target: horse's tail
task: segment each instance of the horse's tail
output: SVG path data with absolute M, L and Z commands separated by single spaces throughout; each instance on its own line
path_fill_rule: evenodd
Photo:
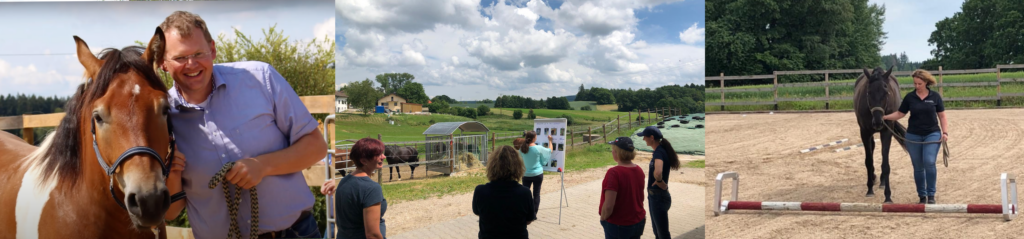
M 903 148 L 906 152 L 908 150 L 906 147 L 906 142 L 904 141 L 906 134 L 907 130 L 905 126 L 903 126 L 900 122 L 896 121 L 895 120 L 893 127 L 894 125 L 894 133 L 896 136 L 896 140 Z

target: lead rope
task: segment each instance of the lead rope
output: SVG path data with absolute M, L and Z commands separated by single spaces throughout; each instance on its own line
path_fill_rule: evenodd
M 236 187 L 235 191 L 234 200 L 231 199 L 228 188 L 230 182 L 224 180 L 225 175 L 233 166 L 236 162 L 229 162 L 222 167 L 219 172 L 216 173 L 209 183 L 209 188 L 212 189 L 222 183 L 226 202 L 228 206 L 230 221 L 230 229 L 227 238 L 241 238 L 240 230 L 237 223 L 238 207 L 240 203 L 241 195 L 241 189 Z M 259 212 L 257 189 L 254 187 L 249 190 L 251 198 L 251 218 L 250 222 L 251 226 L 250 238 L 254 239 L 258 238 Z

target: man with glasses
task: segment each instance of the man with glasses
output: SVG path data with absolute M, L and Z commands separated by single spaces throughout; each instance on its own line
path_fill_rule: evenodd
M 202 18 L 189 12 L 177 11 L 168 16 L 160 26 L 166 38 L 156 46 L 157 66 L 173 78 L 174 86 L 170 88 L 171 118 L 177 143 L 178 154 L 167 183 L 171 195 L 184 190 L 186 198 L 171 204 L 165 219 L 172 220 L 186 207 L 195 238 L 226 238 L 231 220 L 228 214 L 224 191 L 219 184 L 215 189 L 208 189 L 208 183 L 226 163 L 236 162 L 223 179 L 233 184 L 229 188 L 232 193 L 236 190 L 243 191 L 237 219 L 242 237 L 249 238 L 250 198 L 248 189 L 256 187 L 259 192 L 259 238 L 321 238 L 313 213 L 314 198 L 307 185 L 301 171 L 317 162 L 326 155 L 326 143 L 317 129 L 317 122 L 310 114 L 286 80 L 269 64 L 261 62 L 241 62 L 213 64 L 217 51 L 213 40 Z

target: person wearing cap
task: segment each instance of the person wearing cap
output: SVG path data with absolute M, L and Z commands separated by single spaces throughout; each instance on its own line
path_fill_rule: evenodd
M 602 190 L 599 207 L 600 222 L 603 228 L 606 239 L 619 238 L 639 238 L 643 233 L 646 221 L 646 213 L 643 207 L 644 173 L 641 167 L 632 162 L 635 156 L 635 148 L 632 140 L 628 137 L 619 137 L 608 143 L 612 145 L 612 158 L 618 164 L 607 171 L 602 183 Z
M 668 216 L 668 211 L 671 206 L 671 196 L 668 191 L 668 187 L 669 169 L 678 170 L 680 166 L 678 156 L 669 141 L 665 139 L 658 128 L 654 126 L 648 126 L 641 132 L 636 135 L 642 137 L 647 145 L 654 149 L 651 160 L 649 164 L 648 177 L 648 200 L 650 213 L 652 224 L 652 228 L 657 239 L 666 239 L 670 238 Z
M 521 157 L 524 164 L 525 172 L 522 179 L 522 185 L 528 188 L 532 187 L 535 215 L 539 209 L 541 186 L 543 179 L 543 166 L 548 164 L 551 159 L 551 154 L 554 147 L 551 134 L 547 135 L 548 141 L 548 147 L 544 147 L 536 144 L 537 133 L 533 131 L 527 131 L 524 138 L 524 142 L 519 147 Z

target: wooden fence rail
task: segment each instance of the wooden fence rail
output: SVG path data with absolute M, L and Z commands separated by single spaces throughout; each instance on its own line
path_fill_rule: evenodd
M 726 106 L 772 105 L 777 111 L 779 102 L 808 101 L 824 101 L 826 110 L 830 109 L 830 103 L 836 101 L 851 101 L 853 96 L 831 96 L 830 87 L 849 87 L 854 86 L 854 82 L 829 82 L 829 74 L 841 74 L 862 73 L 863 69 L 841 69 L 837 70 L 774 71 L 772 75 L 726 76 L 722 73 L 718 76 L 706 76 L 704 81 L 719 81 L 718 89 L 707 88 L 704 93 L 720 93 L 720 102 L 705 102 L 705 106 L 718 106 L 724 111 Z M 937 71 L 928 71 L 937 77 L 937 87 L 940 95 L 944 93 L 944 87 L 973 87 L 996 86 L 996 95 L 967 97 L 955 97 L 945 98 L 944 101 L 986 101 L 995 100 L 997 106 L 1001 106 L 1003 98 L 1024 96 L 1024 92 L 1002 93 L 1002 83 L 1024 83 L 1024 78 L 1001 78 L 1003 69 L 1017 69 L 1024 68 L 1024 64 L 1011 64 L 1009 65 L 997 65 L 996 68 L 956 70 L 942 70 L 941 65 Z M 825 97 L 780 98 L 778 94 L 780 88 L 796 88 L 799 87 L 824 87 Z M 995 81 L 946 83 L 943 82 L 943 75 L 972 74 L 978 73 L 996 73 Z M 772 100 L 732 102 L 726 102 L 725 93 L 736 93 L 739 92 L 773 92 Z M 769 86 L 753 88 L 725 89 L 725 81 L 746 80 L 756 80 L 758 79 L 772 79 L 773 83 Z M 824 82 L 786 83 L 779 83 L 777 78 L 781 75 L 824 75 Z M 892 76 L 910 76 L 914 71 L 893 71 Z M 903 89 L 914 88 L 913 84 L 904 84 L 899 87 Z

